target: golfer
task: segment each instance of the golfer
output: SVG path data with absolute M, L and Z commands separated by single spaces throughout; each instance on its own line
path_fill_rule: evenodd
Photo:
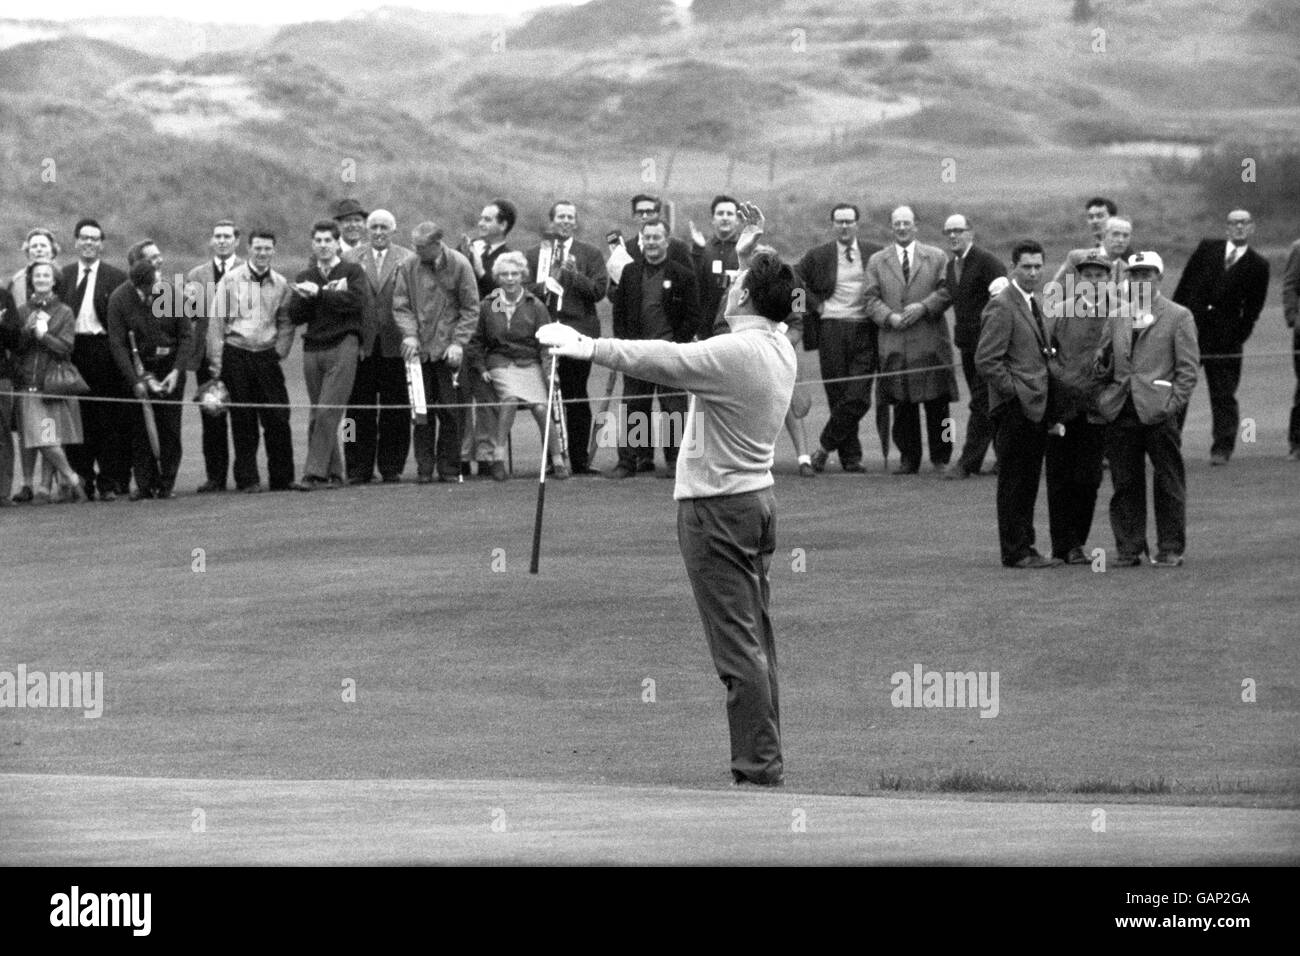
M 769 612 L 769 567 L 775 548 L 775 504 L 771 471 L 775 443 L 790 405 L 796 372 L 796 356 L 781 321 L 790 314 L 797 280 L 771 248 L 755 246 L 764 222 L 759 208 L 742 203 L 740 216 L 744 225 L 737 247 L 741 269 L 727 294 L 725 316 L 731 333 L 692 343 L 588 338 L 567 325 L 547 324 L 536 336 L 555 355 L 595 362 L 633 377 L 692 392 L 676 474 L 679 543 L 717 671 L 726 688 L 733 785 L 780 786 L 783 782 L 775 640 Z

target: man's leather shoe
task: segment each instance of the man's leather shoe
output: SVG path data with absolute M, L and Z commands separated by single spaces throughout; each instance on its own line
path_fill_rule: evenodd
M 417 477 L 417 484 L 428 484 L 433 483 L 435 479 L 434 479 L 433 475 L 418 474 Z
M 905 475 L 914 475 L 919 473 L 919 465 L 906 463 L 902 463 L 893 470 L 892 474 Z
M 1082 547 L 1074 547 L 1069 552 L 1065 559 L 1067 564 L 1074 565 L 1089 565 L 1092 563 Z
M 509 479 L 505 462 L 495 461 L 490 464 L 488 471 L 489 476 L 493 481 L 503 482 Z
M 487 480 L 492 478 L 491 472 L 492 466 L 494 462 L 489 460 L 477 460 L 477 478 Z M 465 473 L 468 477 L 468 472 Z
M 860 460 L 851 460 L 847 462 L 841 461 L 841 466 L 843 471 L 847 473 L 865 473 L 866 470 Z
M 953 480 L 968 479 L 973 474 L 958 462 L 954 462 L 949 464 L 943 469 L 942 476 L 946 480 Z
M 133 502 L 144 500 L 152 499 L 154 496 L 152 492 L 139 489 L 135 489 L 129 495 L 129 500 Z
M 820 473 L 824 471 L 830 454 L 825 450 L 820 448 L 811 455 L 811 465 L 814 471 Z
M 607 474 L 607 478 L 618 480 L 629 478 L 635 473 L 630 469 L 622 465 L 618 465 Z
M 14 495 L 12 499 L 14 503 L 28 503 L 32 501 L 34 496 L 31 486 L 23 485 L 18 494 Z
M 155 492 L 154 497 L 161 500 L 171 500 L 176 497 L 175 492 L 169 488 L 167 489 L 156 489 Z
M 566 480 L 571 476 L 568 467 L 562 463 L 554 463 L 549 473 L 552 478 L 558 480 Z
M 251 484 L 238 489 L 241 493 L 248 494 L 254 494 L 262 492 L 264 488 L 259 484 Z
M 358 485 L 371 483 L 374 479 L 373 474 L 368 476 L 358 475 L 349 475 L 346 482 L 350 485 Z
M 579 477 L 603 477 L 604 473 L 597 469 L 588 466 L 583 468 L 576 468 L 572 469 L 572 475 Z
M 312 491 L 323 488 L 329 487 L 330 483 L 328 479 L 323 478 L 316 476 L 309 475 L 304 477 L 299 481 L 295 482 L 289 487 L 299 491 Z
M 1139 567 L 1142 563 L 1142 559 L 1140 555 L 1126 555 L 1120 554 L 1111 563 L 1113 567 Z
M 1210 462 L 1212 466 L 1220 466 L 1227 465 L 1229 461 L 1229 456 L 1219 453 L 1215 453 L 1211 455 Z
M 1160 552 L 1151 560 L 1152 566 L 1163 567 L 1181 567 L 1184 563 L 1183 555 L 1170 552 Z
M 1049 558 L 1041 554 L 1035 553 L 1026 556 L 1010 566 L 1017 569 L 1042 569 L 1060 566 L 1065 562 L 1058 558 Z
M 200 494 L 224 492 L 226 488 L 224 484 L 209 480 L 204 483 L 197 488 L 197 493 Z
M 637 473 L 651 473 L 655 471 L 655 465 L 653 459 L 648 460 L 642 460 L 637 463 Z
M 382 477 L 382 483 L 401 483 L 401 475 L 388 475 Z
M 808 463 L 800 463 L 798 467 L 798 472 L 801 478 L 815 478 L 817 473 L 813 466 Z
M 98 500 L 102 502 L 112 502 L 117 500 L 118 496 L 116 492 L 111 489 L 101 491 L 98 495 Z

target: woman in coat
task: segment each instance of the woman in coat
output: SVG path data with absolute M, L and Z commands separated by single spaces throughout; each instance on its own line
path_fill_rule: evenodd
M 33 262 L 27 269 L 26 284 L 31 293 L 18 311 L 17 375 L 19 392 L 16 417 L 22 446 L 23 487 L 14 498 L 15 503 L 32 501 L 32 482 L 38 449 L 52 470 L 61 476 L 65 492 L 61 500 L 86 501 L 87 497 L 80 478 L 70 466 L 63 448 L 64 444 L 80 444 L 83 440 L 79 405 L 75 398 L 61 397 L 45 398 L 40 395 L 46 373 L 52 364 L 71 355 L 75 339 L 75 318 L 70 308 L 53 293 L 58 270 L 51 262 Z
M 28 265 L 21 269 L 12 276 L 7 286 L 13 298 L 16 307 L 22 307 L 31 291 L 28 270 L 31 264 L 38 262 L 47 262 L 54 263 L 59 252 L 59 247 L 51 230 L 43 227 L 37 227 L 29 230 L 21 247 L 26 256 Z M 55 265 L 55 295 L 63 295 L 61 270 Z
M 569 477 L 564 461 L 564 454 L 553 424 L 547 421 L 546 411 L 548 380 L 542 366 L 541 349 L 535 337 L 536 329 L 552 321 L 543 302 L 523 288 L 529 270 L 524 255 L 519 252 L 507 252 L 495 259 L 492 272 L 499 286 L 481 301 L 479 325 L 469 345 L 470 366 L 493 386 L 502 404 L 491 472 L 494 480 L 506 481 L 506 447 L 518 402 L 528 403 L 543 437 L 550 426 L 549 448 L 553 478 L 565 479 Z

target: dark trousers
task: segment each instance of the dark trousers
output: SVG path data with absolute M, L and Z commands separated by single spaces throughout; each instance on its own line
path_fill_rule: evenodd
M 1128 557 L 1149 553 L 1146 536 L 1146 457 L 1152 461 L 1153 501 L 1156 521 L 1157 553 L 1181 554 L 1185 551 L 1186 485 L 1184 465 L 1181 454 L 1181 433 L 1176 420 L 1170 419 L 1155 425 L 1110 425 L 1106 427 L 1105 445 L 1114 490 L 1110 504 L 1110 517 L 1119 556 Z
M 8 499 L 12 492 L 15 458 L 13 429 L 15 403 L 13 394 L 15 383 L 13 379 L 6 377 L 0 377 L 0 499 Z
M 1239 409 L 1235 394 L 1240 382 L 1243 360 L 1239 357 L 1226 358 L 1208 358 L 1202 361 L 1211 406 L 1212 422 L 1212 454 L 1230 457 L 1233 452 L 1240 422 Z
M 995 430 L 994 441 L 999 463 L 996 498 L 997 515 L 1002 564 L 1010 566 L 1035 552 L 1034 510 L 1044 461 L 1046 441 L 1046 423 L 1028 420 L 1019 401 L 1011 401 L 999 406 L 993 417 Z
M 215 417 L 201 414 L 202 444 L 206 477 L 208 481 L 216 484 L 223 488 L 227 486 L 227 478 L 230 467 L 229 433 L 226 415 Z M 208 364 L 204 359 L 196 373 L 196 387 L 201 388 L 211 379 Z
M 426 400 L 431 407 L 425 424 L 416 423 L 413 430 L 415 459 L 419 476 L 432 477 L 436 469 L 439 476 L 454 481 L 460 477 L 460 440 L 459 427 L 460 409 L 443 407 L 461 402 L 460 389 L 452 385 L 456 370 L 445 361 L 424 361 L 422 367 Z
M 274 490 L 286 489 L 293 481 L 294 469 L 288 393 L 279 357 L 274 348 L 258 351 L 251 351 L 227 344 L 223 348 L 222 378 L 229 391 L 232 403 L 274 404 L 287 407 L 267 408 L 231 408 L 229 413 L 234 452 L 234 478 L 236 486 L 241 489 L 258 485 L 260 481 L 258 468 L 259 422 L 265 437 L 269 485 Z
M 570 465 L 575 473 L 581 473 L 590 466 L 587 454 L 592 418 L 587 389 L 592 363 L 567 357 L 560 357 L 557 369 L 557 379 L 564 401 L 565 420 L 568 439 L 568 450 Z
M 623 400 L 627 410 L 627 434 L 619 435 L 618 464 L 634 472 L 642 461 L 653 465 L 656 438 L 661 443 L 666 464 L 671 468 L 675 465 L 683 436 L 689 401 L 685 394 L 667 395 L 678 390 L 625 375 L 623 381 Z M 656 425 L 652 410 L 653 397 L 658 394 L 661 415 Z M 637 439 L 633 444 L 628 438 Z
M 1049 435 L 1046 440 L 1046 478 L 1052 551 L 1054 557 L 1065 559 L 1073 548 L 1081 548 L 1086 544 L 1094 516 L 1096 501 L 1103 474 L 1102 461 L 1104 450 L 1105 426 L 1088 422 L 1085 415 L 1065 423 L 1065 436 Z
M 1291 452 L 1300 449 L 1300 325 L 1298 325 L 1293 335 L 1293 360 L 1297 383 L 1289 419 L 1288 435 Z
M 774 494 L 770 488 L 757 492 L 679 501 L 678 540 L 717 673 L 727 689 L 727 706 L 733 779 L 772 784 L 784 775 L 780 738 L 777 660 L 773 628 L 769 613 L 770 592 L 769 569 L 775 546 L 776 517 Z
M 819 438 L 821 449 L 837 452 L 842 464 L 860 463 L 864 455 L 858 434 L 860 421 L 870 409 L 877 360 L 874 342 L 874 327 L 869 319 L 858 322 L 835 319 L 825 319 L 821 322 L 819 355 L 821 372 L 830 410 L 830 417 Z M 849 381 L 828 381 L 846 377 L 855 377 Z
M 133 425 L 137 409 L 127 402 L 81 401 L 79 405 L 83 429 L 83 444 L 68 446 L 66 450 L 70 465 L 82 479 L 88 492 L 125 494 L 129 490 L 132 468 Z M 91 389 L 86 398 L 129 399 L 131 391 L 112 357 L 106 335 L 77 334 L 71 359 Z
M 977 474 L 981 471 L 986 454 L 993 440 L 993 424 L 989 416 L 987 384 L 979 373 L 974 360 L 975 351 L 962 349 L 961 354 L 963 374 L 970 393 L 969 418 L 963 448 L 958 460 L 959 467 L 967 473 Z
M 345 445 L 348 482 L 370 481 L 377 465 L 381 477 L 392 478 L 402 474 L 409 451 L 411 433 L 407 391 L 404 361 L 399 357 L 384 357 L 377 352 L 358 362 L 354 384 L 349 402 L 358 405 L 373 405 L 394 406 L 377 409 L 349 408 L 348 415 L 355 424 L 354 440 Z
M 140 402 L 130 408 L 132 433 L 132 467 L 137 487 L 141 493 L 152 495 L 172 491 L 182 458 L 181 427 L 185 374 L 181 373 L 173 394 L 176 398 L 166 401 L 151 399 L 150 404 L 153 410 L 159 441 L 159 458 L 155 458 L 149 441 L 143 407 Z
M 900 470 L 911 471 L 919 468 L 922 456 L 920 421 L 920 408 L 922 403 L 898 403 L 893 406 L 893 439 L 900 452 Z M 944 437 L 945 420 L 949 418 L 949 403 L 945 400 L 924 402 L 927 435 L 931 462 L 938 466 L 946 465 L 951 459 L 954 442 Z

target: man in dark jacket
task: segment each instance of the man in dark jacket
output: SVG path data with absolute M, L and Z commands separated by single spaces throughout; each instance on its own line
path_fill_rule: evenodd
M 9 506 L 13 480 L 14 446 L 12 434 L 14 402 L 13 394 L 17 373 L 9 350 L 18 348 L 19 330 L 17 312 L 12 296 L 7 289 L 0 288 L 0 507 Z
M 1227 214 L 1227 240 L 1203 239 L 1184 268 L 1172 299 L 1192 312 L 1197 330 L 1199 351 L 1209 393 L 1212 415 L 1211 464 L 1226 465 L 1233 452 L 1240 421 L 1235 393 L 1240 382 L 1242 367 L 1241 352 L 1265 303 L 1270 269 L 1266 259 L 1248 245 L 1255 226 L 1249 212 L 1239 208 Z
M 109 348 L 106 330 L 109 296 L 128 279 L 125 273 L 102 260 L 104 232 L 96 220 L 83 217 L 73 228 L 79 260 L 64 267 L 62 277 L 67 303 L 76 317 L 76 335 L 72 360 L 91 389 L 87 397 L 121 399 L 129 397 Z M 120 401 L 86 401 L 80 403 L 84 442 L 67 448 L 70 466 L 82 477 L 87 496 L 107 502 L 128 493 L 131 475 L 132 407 Z
M 955 318 L 954 339 L 961 356 L 964 377 L 971 395 L 970 412 L 963 449 L 958 459 L 945 469 L 944 478 L 966 478 L 980 473 L 986 453 L 993 439 L 994 428 L 988 413 L 988 388 L 975 365 L 975 354 L 979 340 L 981 315 L 990 298 L 989 286 L 995 279 L 1006 276 L 1006 268 L 993 254 L 975 245 L 971 224 L 964 215 L 954 214 L 945 221 L 944 230 L 952 255 L 947 264 L 946 280 L 951 296 Z
M 130 500 L 174 497 L 173 488 L 182 456 L 181 435 L 181 412 L 185 381 L 184 365 L 190 349 L 191 322 L 177 306 L 179 297 L 163 286 L 152 262 L 140 259 L 131 268 L 129 282 L 118 286 L 109 299 L 107 311 L 108 343 L 120 376 L 137 397 L 150 402 L 157 429 L 159 454 L 155 460 L 146 425 L 143 406 L 127 406 L 132 416 L 131 458 L 137 487 Z M 135 361 L 137 353 L 143 370 L 136 369 Z
M 696 337 L 701 320 L 698 292 L 692 268 L 669 258 L 667 224 L 662 219 L 650 218 L 643 223 L 639 237 L 642 259 L 627 263 L 612 296 L 614 334 L 617 338 L 690 342 Z M 688 398 L 667 387 L 625 375 L 623 389 L 628 432 L 619 436 L 619 463 L 610 473 L 610 478 L 623 479 L 654 468 L 654 436 L 664 436 L 665 477 L 674 477 L 688 405 Z M 653 397 L 658 393 L 661 412 L 668 424 L 662 429 L 650 428 Z
M 296 276 L 288 312 L 295 326 L 306 325 L 303 340 L 304 379 L 312 406 L 309 423 L 309 449 L 301 480 L 292 487 L 305 491 L 344 483 L 344 460 L 340 448 L 339 425 L 353 388 L 365 317 L 365 272 L 359 264 L 342 260 L 339 255 L 339 226 L 333 220 L 319 220 L 313 227 L 312 236 L 314 263 Z

